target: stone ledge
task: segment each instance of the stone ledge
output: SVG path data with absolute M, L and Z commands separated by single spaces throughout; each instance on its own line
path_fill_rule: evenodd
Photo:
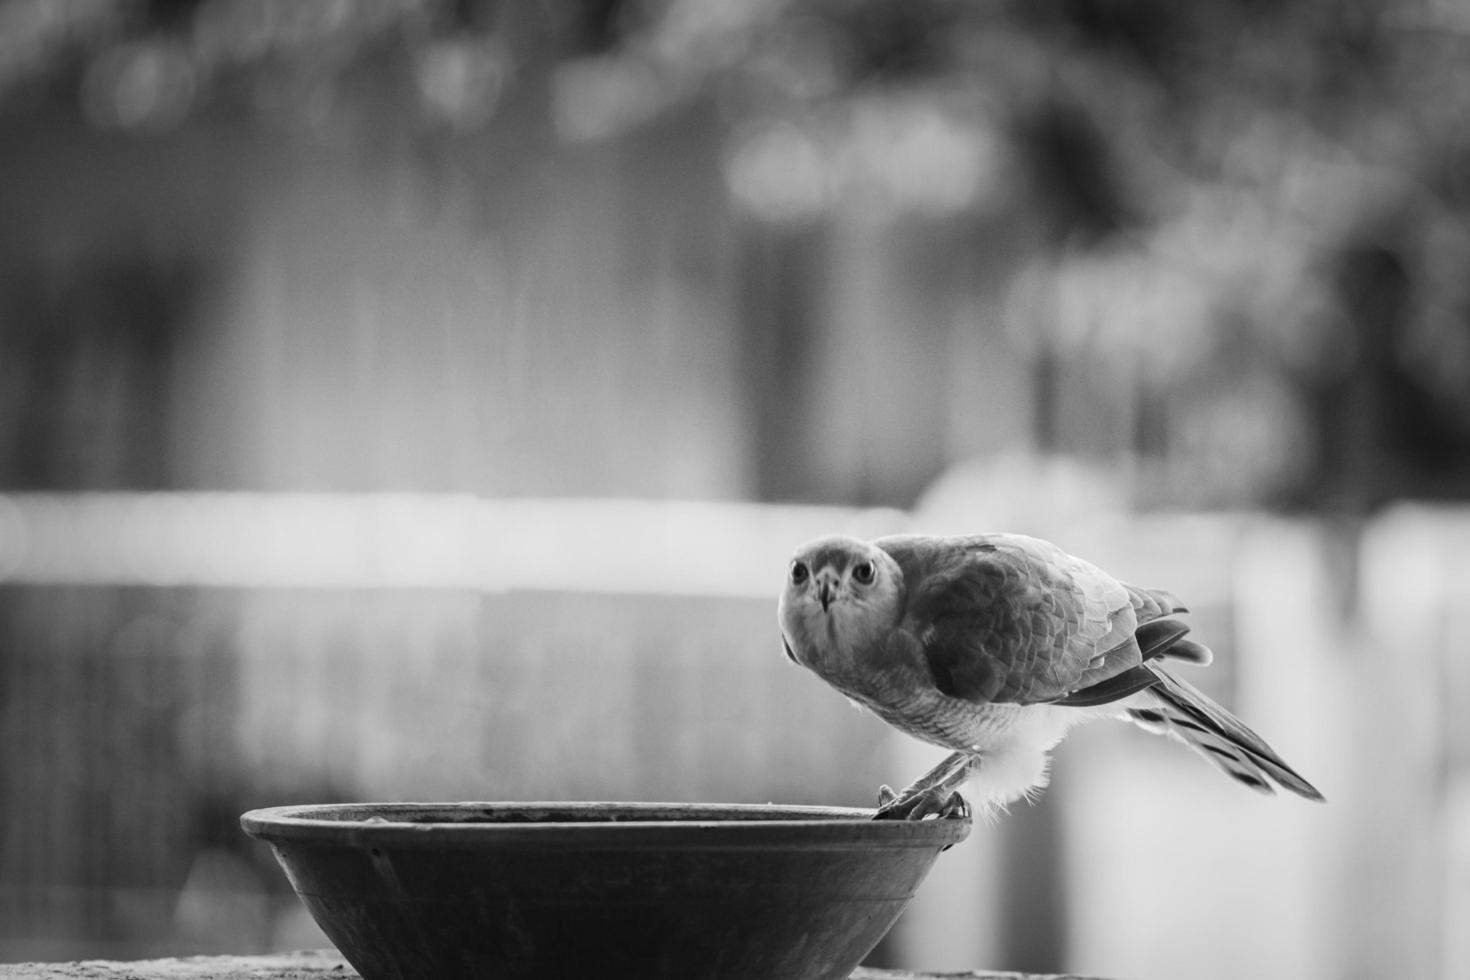
M 79 977 L 94 980 L 361 980 L 334 949 L 262 956 L 212 956 L 123 962 L 98 960 L 63 963 L 0 964 L 0 980 L 74 980 Z M 926 973 L 858 968 L 850 980 L 1089 980 L 1083 977 L 982 971 L 935 973 Z
M 19 980 L 60 980 L 74 978 L 92 978 L 96 980 L 327 980 L 359 980 L 358 976 L 334 949 L 260 956 L 209 956 L 121 962 L 96 960 L 56 963 L 0 964 L 0 978 Z

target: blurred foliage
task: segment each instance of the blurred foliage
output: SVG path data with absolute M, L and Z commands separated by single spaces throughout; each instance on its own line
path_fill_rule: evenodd
M 957 248 L 931 257 L 951 279 L 974 274 L 974 253 L 998 227 L 1014 264 L 1007 327 L 1042 360 L 1037 385 L 1048 387 L 1047 357 L 1095 367 L 1107 387 L 1138 390 L 1133 451 L 1147 456 L 1165 443 L 1223 500 L 1363 508 L 1403 494 L 1464 496 L 1470 481 L 1470 288 L 1459 272 L 1470 260 L 1470 144 L 1461 121 L 1470 105 L 1470 24 L 1458 4 L 1430 1 L 1252 0 L 1188 5 L 1159 0 L 914 0 L 760 0 L 591 0 L 565 4 L 460 0 L 6 0 L 0 4 L 0 126 L 60 111 L 99 129 L 157 135 L 198 119 L 227 120 L 377 146 L 387 131 L 424 142 L 423 165 L 522 153 L 539 142 L 575 145 L 618 140 L 696 108 L 716 118 L 725 182 L 734 205 L 777 233 L 852 217 L 946 227 Z M 1039 448 L 1074 451 L 1040 419 Z M 1223 432 L 1222 413 L 1242 420 Z M 1211 459 L 1234 461 L 1211 475 Z

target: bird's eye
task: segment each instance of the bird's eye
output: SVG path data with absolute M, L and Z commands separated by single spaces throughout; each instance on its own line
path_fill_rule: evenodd
M 873 583 L 875 576 L 875 565 L 870 561 L 863 561 L 853 567 L 852 574 L 854 580 L 860 584 L 868 585 Z
M 809 578 L 809 570 L 806 564 L 800 561 L 797 561 L 792 564 L 790 575 L 792 583 L 796 585 L 801 585 Z

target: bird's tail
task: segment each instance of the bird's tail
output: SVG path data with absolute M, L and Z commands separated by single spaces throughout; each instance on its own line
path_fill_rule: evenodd
M 1145 728 L 1178 738 L 1238 782 L 1264 793 L 1274 793 L 1272 782 L 1305 798 L 1321 801 L 1323 797 L 1317 789 L 1293 769 L 1262 739 L 1237 718 L 1202 692 L 1152 661 L 1144 666 L 1159 679 L 1127 710 L 1131 719 Z

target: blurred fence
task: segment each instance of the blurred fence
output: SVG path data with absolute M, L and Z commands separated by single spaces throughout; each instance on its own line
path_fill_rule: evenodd
M 6 498 L 0 628 L 0 957 L 114 955 L 291 945 L 309 937 L 277 871 L 236 829 L 238 812 L 262 804 L 346 798 L 621 798 L 870 804 L 876 785 L 916 776 L 930 751 L 889 733 L 779 655 L 773 608 L 787 549 L 802 537 L 846 526 L 863 533 L 895 530 L 899 517 L 823 509 L 544 502 L 508 516 L 496 503 L 419 498 L 431 540 L 437 503 L 479 515 L 458 545 L 445 523 L 439 566 L 407 554 L 399 564 L 377 560 L 397 541 L 380 503 L 341 499 L 346 528 L 261 537 L 303 501 L 254 497 L 253 550 L 203 560 L 186 545 L 157 544 L 107 552 L 105 540 L 61 534 L 86 525 L 85 507 L 127 506 L 150 534 L 168 536 L 168 498 L 20 497 Z M 1014 967 L 1029 931 L 1072 968 L 1119 976 L 1447 977 L 1464 975 L 1470 955 L 1456 925 L 1470 915 L 1466 710 L 1470 703 L 1462 625 L 1470 571 L 1470 513 L 1402 507 L 1358 530 L 1248 515 L 1092 518 L 1052 535 L 1131 581 L 1168 587 L 1186 598 L 1220 659 L 1199 678 L 1327 793 L 1326 807 L 1244 793 L 1177 746 L 1120 725 L 1086 728 L 1061 748 L 1046 800 L 976 834 L 942 861 L 884 953 L 892 961 L 925 968 Z M 243 504 L 235 496 L 192 500 L 195 541 L 225 548 L 230 528 L 207 518 Z M 292 588 L 262 580 L 287 568 L 292 549 L 300 555 Z
M 792 542 L 865 517 L 839 508 L 776 508 L 600 501 L 521 502 L 409 496 L 93 495 L 11 495 L 0 506 L 0 745 L 0 959 L 291 946 L 299 912 L 267 854 L 240 835 L 235 818 L 248 807 L 317 799 L 645 799 L 868 804 L 881 777 L 876 749 L 884 733 L 781 656 L 773 601 Z M 899 515 L 878 513 L 874 530 L 891 530 Z
M 926 885 L 908 914 L 903 959 L 931 969 L 978 963 L 1013 965 L 1029 948 L 1024 934 L 1040 932 L 1065 950 L 1054 962 L 1096 974 L 1145 978 L 1466 976 L 1470 955 L 1461 925 L 1470 913 L 1465 713 L 1470 709 L 1464 612 L 1470 569 L 1470 512 L 1404 505 L 1360 527 L 1247 515 L 1132 520 L 1077 529 L 1067 542 L 1133 581 L 1169 583 L 1201 615 L 1191 617 L 1220 656 L 1199 679 L 1325 791 L 1327 806 L 1243 793 L 1187 751 L 1127 726 L 1099 726 L 1077 733 L 1059 750 L 1045 806 L 1055 807 L 1051 830 L 1037 833 L 1038 810 L 1023 811 L 961 846 Z M 1027 869 L 1059 878 L 1039 907 Z

